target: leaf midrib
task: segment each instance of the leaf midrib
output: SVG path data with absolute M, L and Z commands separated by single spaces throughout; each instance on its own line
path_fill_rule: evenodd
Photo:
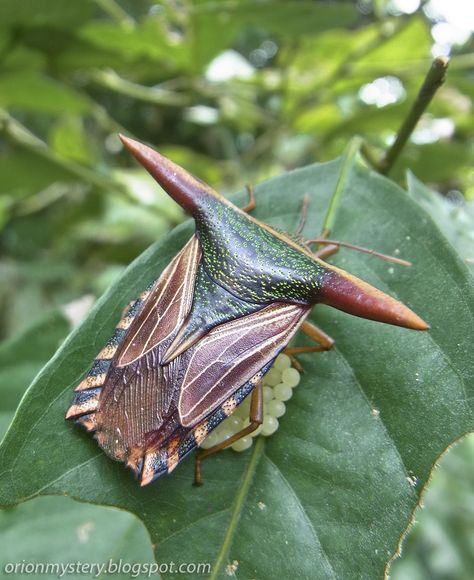
M 214 563 L 210 577 L 210 580 L 217 580 L 218 574 L 224 566 L 231 545 L 240 519 L 244 502 L 247 496 L 258 465 L 263 454 L 264 446 L 264 441 L 262 437 L 258 437 L 256 442 L 249 462 L 243 475 L 242 482 L 235 497 L 231 510 L 231 515 L 228 526 L 221 545 Z

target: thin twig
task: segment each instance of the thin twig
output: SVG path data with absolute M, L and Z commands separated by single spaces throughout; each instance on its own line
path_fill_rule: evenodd
M 169 106 L 176 107 L 191 105 L 191 98 L 187 94 L 172 91 L 158 87 L 147 87 L 127 80 L 119 76 L 115 71 L 109 70 L 96 70 L 89 73 L 89 79 L 94 82 L 108 89 L 127 96 L 131 98 L 161 106 Z
M 427 74 L 414 103 L 411 109 L 400 128 L 397 134 L 395 141 L 385 154 L 379 164 L 379 169 L 380 173 L 387 175 L 393 167 L 403 148 L 416 126 L 420 118 L 428 106 L 439 87 L 444 83 L 449 60 L 445 57 L 437 57 L 433 62 Z

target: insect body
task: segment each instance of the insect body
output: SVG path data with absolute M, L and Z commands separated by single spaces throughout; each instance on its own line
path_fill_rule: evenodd
M 126 312 L 110 341 L 99 354 L 90 372 L 80 384 L 67 416 L 95 433 L 99 444 L 110 457 L 127 463 L 141 479 L 142 486 L 170 471 L 224 419 L 229 416 L 262 379 L 276 357 L 300 327 L 328 348 L 332 342 L 305 320 L 314 304 L 324 303 L 358 316 L 419 330 L 428 328 L 425 322 L 404 305 L 366 283 L 315 256 L 309 247 L 257 220 L 157 152 L 133 140 L 121 137 L 125 145 L 169 194 L 195 218 L 196 233 L 155 282 Z

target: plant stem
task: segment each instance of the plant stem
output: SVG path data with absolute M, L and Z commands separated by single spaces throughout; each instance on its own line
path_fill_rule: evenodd
M 91 72 L 89 76 L 90 80 L 108 89 L 127 96 L 131 98 L 161 106 L 169 106 L 176 107 L 191 105 L 191 99 L 187 94 L 171 91 L 158 87 L 147 87 L 121 78 L 118 74 L 111 70 L 97 70 Z
M 264 437 L 258 437 L 251 455 L 250 460 L 243 475 L 231 508 L 231 516 L 221 545 L 211 573 L 210 580 L 214 580 L 217 578 L 222 578 L 224 566 L 237 529 L 238 524 L 244 507 L 244 503 L 247 497 L 258 466 L 263 454 L 264 448 Z
M 353 166 L 356 157 L 360 150 L 362 142 L 361 137 L 354 137 L 348 144 L 336 186 L 330 200 L 323 224 L 323 237 L 329 234 L 333 227 L 340 199 L 345 186 L 347 178 Z
M 427 74 L 414 103 L 410 111 L 398 131 L 395 141 L 385 154 L 379 163 L 378 171 L 386 176 L 393 167 L 400 154 L 422 115 L 428 106 L 437 90 L 445 81 L 448 64 L 448 59 L 444 57 L 437 57 L 433 62 Z

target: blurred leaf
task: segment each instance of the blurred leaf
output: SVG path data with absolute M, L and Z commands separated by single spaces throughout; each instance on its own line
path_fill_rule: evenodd
M 8 220 L 9 216 L 10 207 L 12 204 L 12 199 L 8 196 L 0 196 L 0 233 Z
M 332 139 L 340 135 L 367 134 L 385 135 L 396 132 L 400 124 L 400 121 L 408 111 L 411 103 L 405 101 L 380 108 L 368 105 L 363 105 L 352 114 L 346 118 L 342 118 L 339 122 L 332 130 L 327 132 L 326 137 Z
M 126 68 L 127 63 L 121 54 L 97 47 L 93 42 L 84 41 L 79 37 L 61 52 L 55 55 L 55 65 L 60 72 L 64 74 L 73 74 L 79 72 L 87 74 L 89 72 L 101 67 L 122 69 Z M 136 63 L 132 63 L 131 68 L 133 67 Z M 147 61 L 146 65 L 150 64 Z
M 82 238 L 87 238 L 98 241 L 116 243 L 128 240 L 132 237 L 143 238 L 148 242 L 164 234 L 168 229 L 170 215 L 181 216 L 182 214 L 173 207 L 173 211 L 165 212 L 166 204 L 162 207 L 162 211 L 157 203 L 154 212 L 144 204 L 135 204 L 126 199 L 114 198 L 106 198 L 105 202 L 104 213 L 101 221 L 91 220 L 77 226 L 76 233 Z M 175 222 L 181 221 L 178 217 Z M 137 229 L 137 224 L 141 225 Z
M 291 83 L 288 87 L 287 99 L 294 109 L 298 110 L 298 104 L 291 103 L 294 96 L 298 95 L 297 103 L 302 99 L 304 103 L 311 99 L 316 99 L 322 95 L 327 96 L 328 90 L 334 95 L 334 88 L 340 83 L 355 83 L 358 89 L 362 83 L 358 74 L 355 78 L 351 67 L 365 52 L 370 50 L 378 41 L 381 43 L 385 40 L 381 33 L 382 25 L 376 24 L 363 27 L 348 34 L 346 30 L 337 28 L 319 34 L 315 37 L 303 37 L 299 39 L 298 50 L 284 45 L 279 53 L 279 58 L 283 63 L 288 58 L 290 63 L 289 72 L 291 76 Z
M 10 50 L 5 50 L 5 54 L 2 63 L 2 75 L 8 71 L 13 73 L 31 71 L 37 72 L 45 69 L 47 60 L 44 55 L 23 45 L 13 44 L 10 48 Z
M 279 37 L 294 38 L 309 35 L 316 35 L 329 28 L 348 26 L 355 21 L 357 13 L 354 6 L 347 3 L 332 4 L 328 2 L 320 2 L 316 3 L 305 0 L 299 0 L 289 3 L 282 0 L 265 0 L 258 2 L 239 0 L 238 2 L 204 3 L 197 7 L 191 16 L 193 37 L 192 56 L 195 70 L 199 70 L 223 50 L 233 44 L 239 32 L 248 27 L 265 30 Z
M 88 100 L 73 89 L 52 79 L 32 73 L 22 71 L 2 75 L 0 79 L 0 106 L 7 108 L 11 107 L 17 110 L 31 111 L 45 113 L 67 113 L 84 114 L 91 108 Z
M 58 311 L 51 311 L 37 320 L 25 330 L 11 339 L 0 343 L 0 391 L 1 395 L 0 430 L 0 439 L 2 438 L 24 392 L 35 376 L 51 357 L 59 347 L 61 342 L 67 335 L 70 329 L 68 321 Z
M 31 153 L 20 149 L 17 149 L 12 152 L 0 154 L 0 174 L 3 176 L 0 184 L 0 193 L 4 193 L 8 192 L 19 197 L 23 197 L 37 192 L 46 187 L 55 181 L 67 182 L 72 180 L 71 175 L 54 164 Z
M 407 167 L 416 175 L 421 179 L 432 183 L 453 180 L 461 176 L 463 171 L 468 172 L 472 167 L 472 154 L 469 148 L 464 144 L 442 140 L 435 143 L 416 145 L 412 143 L 408 144 L 394 167 L 393 174 L 394 178 L 399 179 L 403 179 L 405 170 Z
M 0 26 L 4 27 L 13 25 L 18 26 L 18 25 L 31 27 L 49 26 L 53 28 L 73 28 L 90 18 L 93 13 L 95 3 L 91 0 L 68 0 L 66 10 L 63 0 L 21 0 L 21 2 L 13 0 L 3 0 L 0 4 Z
M 216 183 L 219 181 L 221 172 L 219 166 L 219 162 L 205 155 L 200 154 L 188 148 L 177 146 L 165 145 L 160 148 L 160 152 L 167 157 L 174 160 L 175 163 L 187 168 L 187 170 L 197 176 L 204 181 L 210 183 Z M 156 182 L 153 181 L 153 186 L 156 192 Z
M 0 532 L 2 536 L 2 551 L 0 557 L 0 565 L 3 571 L 5 564 L 27 562 L 71 565 L 77 562 L 88 562 L 106 566 L 111 558 L 117 565 L 120 559 L 123 563 L 136 564 L 132 572 L 139 570 L 138 563 L 153 563 L 153 556 L 149 536 L 143 524 L 135 517 L 128 513 L 108 508 L 81 504 L 64 497 L 42 497 L 0 513 Z M 41 578 L 51 580 L 60 577 L 62 569 L 57 573 L 41 574 Z M 131 578 L 131 573 L 113 573 L 114 578 L 125 580 Z M 97 577 L 99 570 L 94 570 L 88 577 Z M 68 572 L 67 576 L 80 577 L 81 573 L 77 572 L 77 576 Z
M 79 561 L 106 563 L 110 557 L 116 560 L 120 557 L 127 562 L 153 562 L 153 556 L 149 538 L 144 525 L 130 514 L 121 511 L 80 504 L 67 498 L 40 498 L 0 513 L 0 532 L 2 536 L 2 550 L 0 558 L 0 566 L 3 571 L 7 563 L 21 563 L 26 557 L 28 562 L 50 563 L 69 563 Z M 7 342 L 0 343 L 0 390 L 2 404 L 0 414 L 0 438 L 2 437 L 27 386 L 56 350 L 69 331 L 69 324 L 62 314 L 54 310 L 35 322 L 23 332 Z M 57 578 L 58 574 L 43 574 L 42 578 Z M 118 575 L 118 578 L 129 578 L 129 575 Z
M 438 193 L 430 190 L 420 181 L 416 178 L 412 172 L 408 172 L 407 178 L 408 188 L 408 192 L 415 201 L 425 208 L 437 224 L 439 228 L 456 249 L 463 258 L 468 260 L 466 262 L 474 271 L 474 202 L 472 201 L 461 205 L 455 204 L 442 196 Z
M 54 151 L 64 157 L 69 158 L 82 163 L 92 165 L 94 161 L 94 157 L 86 134 L 83 121 L 81 117 L 68 115 L 60 118 L 51 129 L 49 139 L 49 145 Z
M 73 278 L 74 269 L 66 262 L 51 258 L 45 257 L 39 248 L 41 242 L 34 236 L 26 241 L 30 254 L 29 259 L 25 258 L 14 261 L 7 259 L 0 261 L 0 278 L 2 282 L 0 297 L 4 303 L 1 313 L 1 335 L 7 337 L 29 327 L 32 321 L 36 319 L 41 313 L 48 311 L 59 303 L 70 299 L 76 295 L 64 282 Z M 10 227 L 8 233 L 9 241 L 13 247 L 17 244 L 22 244 L 23 240 L 14 240 Z M 21 248 L 27 250 L 26 244 Z M 7 248 L 11 254 L 12 248 Z
M 130 199 L 135 199 L 140 205 L 142 210 L 149 211 L 147 208 L 153 208 L 155 214 L 170 221 L 175 224 L 184 220 L 184 213 L 180 207 L 175 204 L 165 192 L 161 188 L 157 187 L 156 181 L 146 171 L 141 168 L 136 169 L 118 170 L 114 173 L 114 177 L 128 188 Z
M 341 119 L 341 113 L 335 102 L 314 107 L 301 113 L 295 120 L 295 130 L 306 133 L 311 132 L 317 135 L 324 135 L 327 131 L 332 129 L 340 123 Z
M 465 75 L 463 70 L 458 70 L 454 69 L 456 70 L 451 71 L 449 77 L 449 86 L 455 86 L 463 94 L 469 97 L 471 101 L 474 99 L 474 79 L 470 76 Z M 467 101 L 464 107 L 466 113 L 470 111 L 472 107 L 472 102 Z
M 145 522 L 156 546 L 157 561 L 216 561 L 213 577 L 224 578 L 227 562 L 237 560 L 242 578 L 269 578 L 294 575 L 315 578 L 379 578 L 415 508 L 435 460 L 448 445 L 472 427 L 472 364 L 474 292 L 470 275 L 426 213 L 393 183 L 356 166 L 344 182 L 344 193 L 334 228 L 333 236 L 415 260 L 416 269 L 402 271 L 365 256 L 345 253 L 338 257 L 337 264 L 355 272 L 410 305 L 433 325 L 430 333 L 416 333 L 359 319 L 319 306 L 313 317 L 336 338 L 337 347 L 329 353 L 301 357 L 306 372 L 277 434 L 268 441 L 259 440 L 251 452 L 238 455 L 226 451 L 204 465 L 205 487 L 191 488 L 193 461 L 186 461 L 177 471 L 146 489 L 140 489 L 124 469 L 106 458 L 90 437 L 62 419 L 72 396 L 72 389 L 112 331 L 122 307 L 156 277 L 192 231 L 189 223 L 144 253 L 102 299 L 79 330 L 73 334 L 30 389 L 2 446 L 1 499 L 6 506 L 40 494 L 66 493 L 87 502 L 112 504 L 133 512 Z M 313 196 L 305 229 L 309 238 L 321 229 L 323 213 L 340 171 L 339 161 L 295 171 L 258 187 L 256 216 L 292 232 L 298 222 L 302 197 L 307 191 Z M 450 298 L 450 309 L 444 307 L 447 294 Z
M 416 513 L 416 522 L 405 543 L 402 560 L 396 561 L 391 571 L 392 580 L 443 580 L 447 579 L 460 580 L 471 580 L 474 563 L 472 546 L 474 542 L 474 471 L 472 467 L 474 460 L 474 435 L 469 435 L 446 453 L 440 460 L 438 468 L 434 471 L 432 479 L 423 500 L 424 509 Z
M 355 73 L 367 69 L 371 69 L 383 71 L 388 71 L 388 74 L 396 74 L 397 69 L 405 67 L 411 63 L 432 57 L 430 51 L 432 44 L 432 39 L 429 27 L 425 19 L 417 16 L 410 19 L 407 26 L 403 27 L 387 41 L 381 44 L 378 48 L 363 56 L 352 64 Z M 394 23 L 386 22 L 387 27 L 394 26 Z
M 156 61 L 166 62 L 167 69 L 171 64 L 180 65 L 186 63 L 187 55 L 183 43 L 173 42 L 168 39 L 166 28 L 166 19 L 148 17 L 135 27 L 121 25 L 117 23 L 94 21 L 81 28 L 80 33 L 80 38 L 100 48 L 113 52 L 119 53 L 125 62 L 132 62 L 144 57 Z
M 349 35 L 342 24 L 337 22 L 337 27 L 325 32 L 320 33 L 315 37 L 302 37 L 297 52 L 291 62 L 291 68 L 310 75 L 315 72 L 319 75 L 321 70 L 326 70 L 326 74 L 333 74 L 342 63 L 352 54 L 372 45 L 380 35 L 380 24 L 369 25 L 353 31 Z
M 134 99 L 160 106 L 167 106 L 180 107 L 189 104 L 190 100 L 187 94 L 170 91 L 157 86 L 148 87 L 140 84 L 131 82 L 121 77 L 111 70 L 105 71 L 94 71 L 89 75 L 90 80 L 101 85 L 106 88 Z

